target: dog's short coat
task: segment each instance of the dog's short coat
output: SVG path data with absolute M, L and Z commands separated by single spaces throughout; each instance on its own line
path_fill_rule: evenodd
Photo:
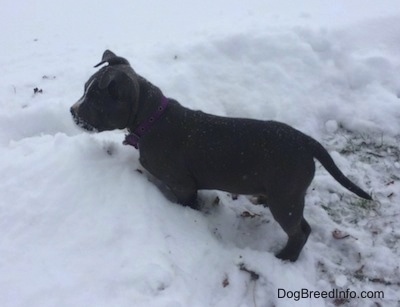
M 197 208 L 197 191 L 203 189 L 213 189 L 226 191 L 235 194 L 257 195 L 267 199 L 271 213 L 287 234 L 288 240 L 287 244 L 276 256 L 281 259 L 295 261 L 298 257 L 311 231 L 310 227 L 303 215 L 305 193 L 313 178 L 315 170 L 314 158 L 320 161 L 326 169 L 340 184 L 360 197 L 370 200 L 370 196 L 346 177 L 338 168 L 328 153 L 320 143 L 299 131 L 283 123 L 242 118 L 232 118 L 216 116 L 185 108 L 173 99 L 168 99 L 168 106 L 164 112 L 139 139 L 140 161 L 144 168 L 162 182 L 178 203 Z M 71 112 L 76 123 L 86 129 L 100 131 L 118 129 L 127 129 L 131 133 L 143 122 L 152 116 L 159 106 L 164 97 L 161 90 L 134 72 L 127 60 L 107 50 L 98 66 L 105 63 L 109 64 L 98 71 L 86 82 L 84 96 L 71 107 Z

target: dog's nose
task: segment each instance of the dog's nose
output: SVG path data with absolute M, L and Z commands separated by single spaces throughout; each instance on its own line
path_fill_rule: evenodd
M 73 105 L 70 109 L 70 111 L 73 117 L 77 117 L 77 112 L 75 107 Z

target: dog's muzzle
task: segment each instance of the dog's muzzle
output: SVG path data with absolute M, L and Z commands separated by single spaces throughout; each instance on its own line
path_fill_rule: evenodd
M 85 130 L 90 131 L 96 132 L 98 130 L 95 128 L 91 125 L 78 116 L 78 111 L 79 105 L 75 104 L 70 109 L 74 122 L 80 127 Z

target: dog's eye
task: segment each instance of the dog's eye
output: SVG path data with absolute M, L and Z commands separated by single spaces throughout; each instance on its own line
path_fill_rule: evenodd
M 109 84 L 107 88 L 110 96 L 115 99 L 118 99 L 119 95 L 118 89 L 117 86 L 117 81 L 116 83 L 113 79 Z

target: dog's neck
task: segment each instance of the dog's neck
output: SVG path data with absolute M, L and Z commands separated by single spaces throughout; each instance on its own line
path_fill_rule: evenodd
M 139 95 L 139 100 L 136 105 L 136 111 L 131 116 L 131 118 L 127 128 L 128 128 L 129 133 L 126 137 L 124 143 L 126 145 L 131 145 L 137 148 L 140 139 L 161 116 L 164 112 L 168 104 L 168 99 L 162 94 L 161 90 L 142 77 L 138 75 L 139 87 L 140 90 Z

